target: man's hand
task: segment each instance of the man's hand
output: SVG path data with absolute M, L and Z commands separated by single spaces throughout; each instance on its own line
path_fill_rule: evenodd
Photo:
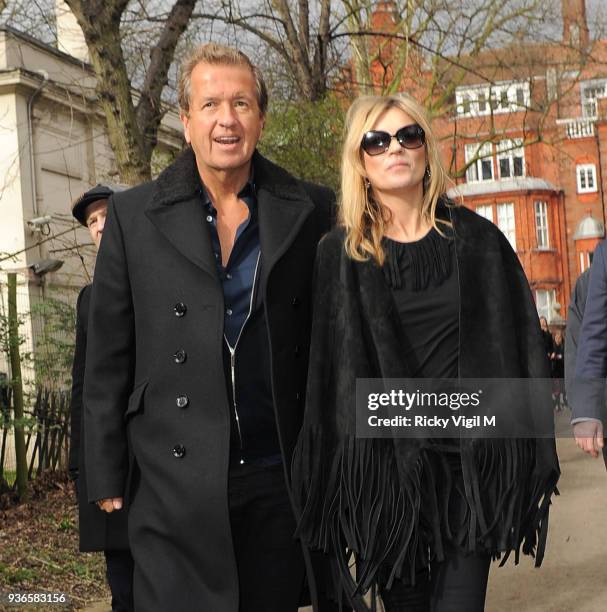
M 603 427 L 601 422 L 595 419 L 576 423 L 573 427 L 573 431 L 577 446 L 595 458 L 597 458 L 602 450 L 604 445 L 604 438 Z
M 117 498 L 110 498 L 99 500 L 96 502 L 98 506 L 101 510 L 105 512 L 110 513 L 116 510 L 120 510 L 123 505 L 123 500 L 122 496 Z

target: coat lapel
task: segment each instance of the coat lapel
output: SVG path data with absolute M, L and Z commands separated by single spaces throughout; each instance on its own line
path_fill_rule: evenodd
M 146 210 L 148 218 L 176 249 L 192 262 L 211 275 L 216 276 L 216 267 L 209 234 L 204 223 L 204 216 L 199 191 L 200 183 L 193 151 L 189 148 L 157 178 L 153 196 Z M 262 261 L 262 283 L 264 288 L 274 265 L 292 244 L 303 224 L 314 208 L 314 204 L 299 184 L 291 175 L 256 152 L 253 157 L 254 173 L 258 207 Z
M 297 182 L 285 171 L 264 158 L 256 152 L 253 158 L 255 183 L 257 196 L 262 263 L 262 286 L 264 290 L 273 267 L 293 243 L 303 224 L 314 208 L 314 204 Z
M 175 162 L 161 173 L 156 182 L 153 196 L 145 212 L 147 216 L 154 225 L 182 255 L 206 272 L 213 276 L 217 275 L 215 262 L 208 230 L 205 226 L 205 219 L 199 190 L 200 184 L 193 151 L 189 147 Z

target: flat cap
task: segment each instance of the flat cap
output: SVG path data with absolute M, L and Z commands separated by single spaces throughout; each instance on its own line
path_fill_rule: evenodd
M 85 192 L 75 200 L 72 206 L 72 215 L 84 226 L 86 226 L 85 212 L 88 205 L 98 200 L 106 199 L 116 192 L 122 191 L 126 188 L 124 186 L 107 183 L 105 184 L 99 184 Z

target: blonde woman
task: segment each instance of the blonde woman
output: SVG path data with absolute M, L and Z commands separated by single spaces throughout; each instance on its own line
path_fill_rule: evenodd
M 339 571 L 339 585 L 356 609 L 365 609 L 361 595 L 378 585 L 386 611 L 476 612 L 483 610 L 490 560 L 521 551 L 542 560 L 547 533 L 548 509 L 560 473 L 553 439 L 477 440 L 364 439 L 356 437 L 355 392 L 357 378 L 502 378 L 550 377 L 534 303 L 520 263 L 504 235 L 490 222 L 446 198 L 447 178 L 425 110 L 409 96 L 361 97 L 349 109 L 342 161 L 339 226 L 319 244 L 316 267 L 316 291 L 305 417 L 293 464 L 293 486 L 299 511 L 298 533 L 307 546 L 330 553 Z M 549 398 L 547 404 L 532 409 L 551 412 Z M 352 560 L 356 567 L 355 579 L 349 573 Z

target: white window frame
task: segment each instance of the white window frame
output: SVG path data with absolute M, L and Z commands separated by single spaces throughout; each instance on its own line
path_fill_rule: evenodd
M 577 193 L 593 193 L 598 191 L 597 181 L 596 164 L 578 164 L 576 167 Z
M 504 234 L 510 243 L 514 251 L 516 251 L 516 226 L 514 204 L 512 203 L 501 203 L 497 205 L 497 225 Z
M 475 207 L 475 212 L 489 221 L 494 222 L 493 206 L 490 204 L 485 205 L 479 205 Z
M 548 216 L 548 206 L 546 201 L 535 201 L 534 204 L 535 213 L 536 233 L 537 249 L 550 249 L 549 239 Z
M 580 89 L 582 112 L 583 116 L 587 118 L 596 118 L 598 113 L 598 105 L 597 100 L 600 98 L 607 97 L 607 79 L 596 79 L 580 83 Z
M 495 180 L 495 173 L 493 159 L 492 143 L 487 142 L 482 144 L 474 143 L 465 145 L 465 158 L 467 163 L 476 157 L 477 159 L 467 168 L 466 177 L 468 183 L 475 183 Z M 490 178 L 484 178 L 483 169 L 490 168 Z
M 556 293 L 555 289 L 538 289 L 535 291 L 536 307 L 538 313 L 538 317 L 544 316 L 549 324 L 554 318 L 555 312 L 554 305 L 556 302 Z
M 525 163 L 523 139 L 506 139 L 497 143 L 497 166 L 500 179 L 508 179 L 525 176 Z M 501 162 L 505 160 L 508 162 L 509 174 L 507 175 L 502 174 Z M 515 173 L 517 159 L 520 159 L 520 173 Z
M 463 86 L 456 88 L 456 111 L 458 116 L 470 117 L 522 111 L 530 107 L 530 85 L 528 81 L 506 81 L 496 83 L 492 85 Z

